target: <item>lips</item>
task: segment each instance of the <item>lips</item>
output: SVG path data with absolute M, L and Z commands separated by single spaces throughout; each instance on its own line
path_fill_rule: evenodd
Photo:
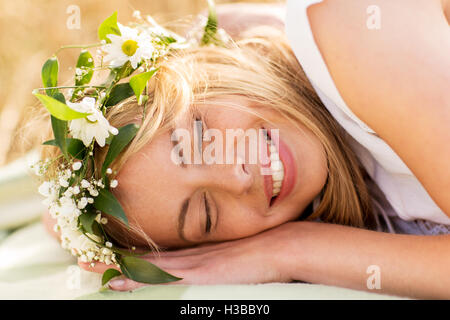
M 263 179 L 264 185 L 264 190 L 267 200 L 269 207 L 273 194 L 273 181 L 272 176 L 270 173 L 270 151 L 269 146 L 266 142 L 265 138 L 261 137 L 259 140 L 260 142 L 260 146 L 259 151 L 260 149 L 261 168 L 261 172 Z M 265 152 L 263 151 L 265 147 Z
M 263 175 L 264 181 L 264 190 L 270 206 L 276 205 L 290 194 L 295 184 L 296 176 L 296 168 L 294 158 L 292 153 L 289 148 L 286 144 L 282 139 L 278 137 L 278 139 L 273 139 L 272 141 L 278 151 L 279 157 L 283 165 L 284 169 L 284 176 L 279 194 L 275 197 L 273 197 L 273 179 L 271 174 L 267 174 Z M 261 157 L 262 162 L 261 167 L 265 170 L 270 170 L 270 159 L 266 159 L 268 154 L 270 156 L 269 146 L 267 144 L 267 153 L 262 152 Z M 267 132 L 269 137 L 272 138 L 271 131 L 270 128 Z

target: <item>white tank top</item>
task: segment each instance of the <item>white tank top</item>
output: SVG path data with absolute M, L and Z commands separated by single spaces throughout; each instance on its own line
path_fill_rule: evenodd
M 307 14 L 307 7 L 323 0 L 288 0 L 286 10 L 286 33 L 296 57 L 321 100 L 332 115 L 355 141 L 350 141 L 355 152 L 368 173 L 382 191 L 397 215 L 404 220 L 422 219 L 442 224 L 450 225 L 450 218 L 438 207 L 418 180 L 396 153 L 369 127 L 352 112 L 343 100 L 334 83 L 314 39 Z

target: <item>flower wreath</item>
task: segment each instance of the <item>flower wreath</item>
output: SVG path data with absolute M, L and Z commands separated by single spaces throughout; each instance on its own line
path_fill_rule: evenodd
M 171 282 L 181 279 L 166 272 L 147 261 L 140 258 L 134 247 L 129 250 L 122 249 L 114 245 L 104 230 L 104 226 L 108 221 L 107 215 L 115 217 L 128 226 L 128 221 L 122 206 L 110 190 L 118 185 L 117 180 L 111 178 L 112 171 L 109 166 L 114 160 L 135 137 L 140 127 L 135 124 L 130 124 L 118 129 L 111 126 L 105 116 L 107 109 L 134 95 L 139 105 L 143 105 L 144 109 L 147 102 L 147 83 L 157 71 L 158 61 L 173 50 L 178 50 L 195 45 L 219 44 L 216 15 L 213 1 L 208 0 L 209 13 L 201 40 L 186 39 L 157 25 L 150 16 L 145 24 L 138 11 L 133 15 L 141 22 L 129 27 L 117 23 L 117 11 L 102 22 L 98 30 L 98 36 L 101 42 L 95 45 L 79 46 L 65 46 L 60 49 L 73 48 L 81 48 L 75 71 L 75 86 L 57 86 L 59 65 L 56 55 L 46 61 L 42 69 L 42 80 L 45 88 L 34 89 L 33 93 L 46 108 L 51 115 L 51 122 L 54 138 L 42 144 L 58 147 L 62 154 L 55 158 L 42 160 L 32 166 L 37 175 L 44 176 L 46 180 L 39 187 L 39 193 L 46 198 L 43 202 L 48 207 L 50 215 L 56 220 L 54 230 L 60 233 L 61 245 L 82 261 L 93 265 L 97 262 L 113 265 L 121 269 L 111 268 L 105 271 L 102 278 L 102 286 L 114 277 L 121 275 L 136 281 L 150 284 Z M 109 146 L 101 171 L 96 173 L 101 178 L 88 177 L 88 168 L 93 168 L 95 142 L 100 147 Z M 110 69 L 109 76 L 101 86 L 89 85 L 95 70 Z M 86 49 L 96 47 L 100 60 L 100 65 L 96 67 L 92 54 Z M 118 82 L 129 77 L 129 82 Z M 69 89 L 63 94 L 60 89 Z M 49 170 L 56 166 L 58 170 Z

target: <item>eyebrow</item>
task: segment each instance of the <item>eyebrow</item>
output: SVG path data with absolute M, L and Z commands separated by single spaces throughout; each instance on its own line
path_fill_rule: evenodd
M 189 206 L 190 198 L 184 200 L 180 209 L 180 211 L 178 219 L 178 226 L 177 228 L 179 237 L 183 240 L 187 242 L 191 242 L 185 238 L 184 231 L 185 219 L 187 212 Z

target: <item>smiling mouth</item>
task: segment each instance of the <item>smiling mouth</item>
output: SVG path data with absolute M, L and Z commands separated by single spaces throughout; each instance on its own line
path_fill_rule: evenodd
M 272 197 L 270 201 L 272 203 L 280 193 L 282 186 L 285 173 L 284 166 L 280 158 L 279 153 L 276 146 L 272 141 L 269 135 L 265 133 L 264 137 L 268 146 L 268 151 L 270 159 L 270 168 L 272 180 Z

